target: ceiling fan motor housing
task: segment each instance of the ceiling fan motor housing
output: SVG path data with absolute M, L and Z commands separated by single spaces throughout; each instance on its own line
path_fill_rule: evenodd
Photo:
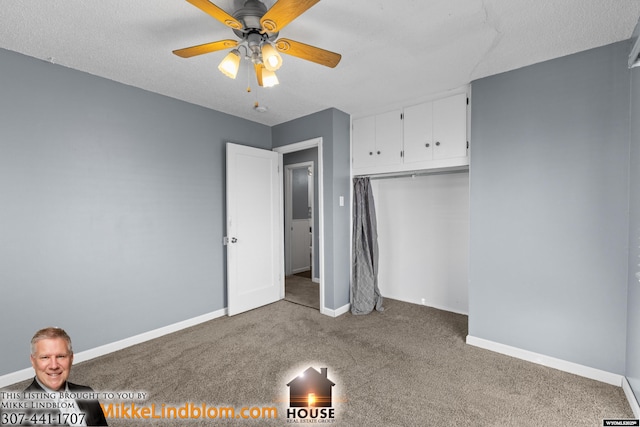
M 278 33 L 268 33 L 263 30 L 260 20 L 267 11 L 266 5 L 258 0 L 247 0 L 242 8 L 238 9 L 233 15 L 238 21 L 242 22 L 243 28 L 233 30 L 236 35 L 241 38 L 252 52 L 250 58 L 252 62 L 257 64 L 262 63 L 261 50 L 263 43 L 272 41 L 277 38 Z
M 258 31 L 262 31 L 262 26 L 260 21 L 267 11 L 265 4 L 257 0 L 247 0 L 242 8 L 239 9 L 232 15 L 238 20 L 244 24 L 244 28 L 240 30 L 233 30 L 240 38 L 245 33 L 253 30 Z

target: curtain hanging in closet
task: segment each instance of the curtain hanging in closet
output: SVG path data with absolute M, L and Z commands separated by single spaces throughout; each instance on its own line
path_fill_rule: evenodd
M 376 217 L 374 200 L 369 177 L 363 178 L 354 178 L 353 240 L 353 276 L 351 292 L 351 313 L 356 314 L 369 314 L 374 308 L 379 311 L 383 311 L 382 303 L 383 299 L 378 288 L 378 250 Z

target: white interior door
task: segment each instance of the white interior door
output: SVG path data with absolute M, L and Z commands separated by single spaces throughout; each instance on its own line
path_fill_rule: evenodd
M 227 216 L 227 280 L 228 314 L 233 315 L 274 302 L 284 297 L 282 251 L 281 199 L 280 156 L 275 152 L 229 143 L 227 143 L 227 186 L 226 190 Z
M 311 219 L 295 219 L 292 221 L 291 254 L 291 269 L 293 274 L 310 270 L 312 253 L 311 248 Z

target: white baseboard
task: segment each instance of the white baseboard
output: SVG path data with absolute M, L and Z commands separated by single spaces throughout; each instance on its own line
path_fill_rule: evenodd
M 216 311 L 179 322 L 140 334 L 121 340 L 74 354 L 74 363 L 78 363 L 98 357 L 175 332 L 198 324 L 227 315 L 227 308 Z M 27 368 L 22 370 L 0 376 L 0 387 L 5 387 L 32 378 L 34 374 L 33 368 Z
M 454 308 L 444 305 L 433 303 L 433 301 L 429 301 L 424 303 L 419 300 L 407 298 L 397 296 L 383 295 L 383 306 L 384 304 L 384 298 L 387 298 L 400 301 L 405 302 L 412 304 L 434 308 L 440 310 L 468 316 L 468 309 Z
M 627 379 L 623 377 L 622 385 L 625 395 L 634 414 L 635 418 L 640 418 L 640 404 L 633 391 Z
M 466 339 L 467 344 L 513 357 L 556 369 L 616 386 L 622 387 L 623 380 L 627 381 L 624 376 L 593 368 L 525 350 L 468 335 Z
M 334 318 L 346 313 L 349 312 L 350 308 L 350 304 L 347 304 L 335 310 L 329 309 L 325 307 L 324 306 L 321 310 L 321 314 L 327 315 Z
M 425 304 L 417 303 L 420 305 L 422 305 L 440 310 L 468 316 L 468 310 L 466 311 L 463 310 L 442 305 L 432 304 L 429 303 Z

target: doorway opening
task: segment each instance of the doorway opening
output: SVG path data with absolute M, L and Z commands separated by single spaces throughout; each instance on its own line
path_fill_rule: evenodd
M 314 161 L 291 164 L 287 162 L 285 155 L 283 160 L 284 170 L 284 200 L 285 222 L 285 276 L 296 274 L 313 279 L 314 255 L 314 212 L 314 187 Z
M 284 244 L 285 252 L 285 300 L 319 310 L 319 288 L 314 269 L 316 263 L 314 258 L 315 224 L 315 181 L 314 164 L 316 163 L 317 149 L 313 148 L 283 155 L 284 175 L 284 184 L 285 240 Z M 304 157 L 314 160 L 297 163 L 290 163 Z
M 326 314 L 324 303 L 324 282 L 323 278 L 324 260 L 323 231 L 324 227 L 323 214 L 323 196 L 322 137 L 276 148 L 273 150 L 283 155 L 283 176 L 284 230 L 283 243 L 284 249 L 283 270 L 285 274 L 282 293 L 285 300 L 319 309 L 322 314 Z

